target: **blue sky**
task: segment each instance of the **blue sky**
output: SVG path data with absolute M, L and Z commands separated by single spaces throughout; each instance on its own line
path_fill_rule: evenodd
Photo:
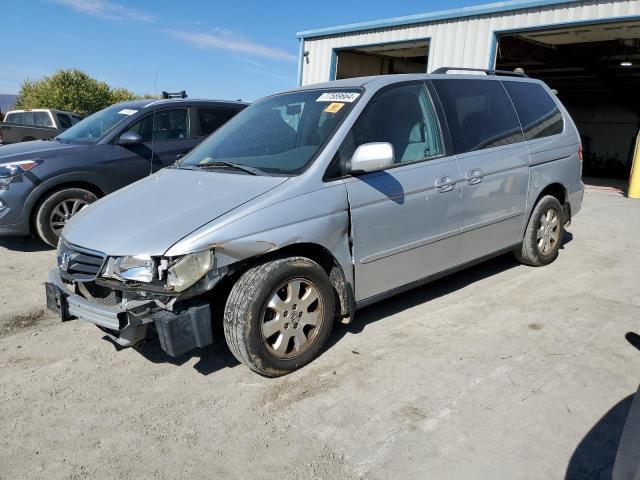
M 125 87 L 139 94 L 154 93 L 154 84 L 157 72 L 157 90 L 177 91 L 184 89 L 193 97 L 253 100 L 262 96 L 295 86 L 297 81 L 298 31 L 382 18 L 414 14 L 487 2 L 468 0 L 437 0 L 422 2 L 405 0 L 307 1 L 246 0 L 226 1 L 191 0 L 187 1 L 150 0 L 146 1 L 78 0 L 0 0 L 0 31 L 2 35 L 2 54 L 0 58 L 0 93 L 16 93 L 24 78 L 36 79 L 60 68 L 76 67 L 113 86 Z

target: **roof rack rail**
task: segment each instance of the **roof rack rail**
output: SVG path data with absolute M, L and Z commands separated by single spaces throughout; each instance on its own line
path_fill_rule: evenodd
M 183 98 L 181 99 L 187 98 L 187 94 L 185 90 L 183 90 L 179 92 L 170 92 L 162 91 L 161 97 L 162 99 L 179 98 Z
M 457 67 L 441 67 L 430 73 L 435 74 L 445 74 L 451 71 L 463 71 L 482 72 L 487 75 L 504 76 L 513 76 L 517 77 L 530 78 L 524 72 L 501 70 L 483 69 L 479 68 Z

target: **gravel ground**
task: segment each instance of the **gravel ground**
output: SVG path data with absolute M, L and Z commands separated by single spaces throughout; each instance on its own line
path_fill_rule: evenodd
M 42 284 L 55 254 L 34 241 L 0 238 L 0 479 L 75 478 L 343 478 L 484 478 L 489 479 L 608 478 L 629 399 L 640 381 L 640 353 L 625 340 L 625 333 L 640 330 L 639 259 L 640 203 L 612 193 L 587 192 L 583 211 L 575 218 L 557 262 L 539 269 L 520 266 L 507 255 L 362 310 L 350 326 L 337 325 L 326 352 L 310 366 L 281 379 L 264 379 L 235 362 L 220 338 L 213 347 L 179 359 L 168 359 L 154 341 L 135 349 L 117 350 L 94 326 L 76 321 L 62 324 L 46 311 Z

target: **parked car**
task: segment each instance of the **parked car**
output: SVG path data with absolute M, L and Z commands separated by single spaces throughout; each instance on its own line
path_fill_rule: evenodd
M 580 210 L 583 194 L 579 137 L 571 117 L 544 83 L 522 77 L 503 77 L 490 72 L 487 76 L 450 74 L 381 76 L 350 79 L 309 86 L 262 99 L 240 113 L 177 164 L 93 204 L 76 215 L 65 227 L 58 249 L 58 268 L 51 271 L 46 286 L 48 307 L 60 313 L 62 320 L 78 318 L 97 325 L 122 346 L 132 345 L 144 338 L 153 325 L 164 351 L 175 356 L 212 342 L 212 319 L 222 319 L 226 341 L 235 357 L 260 375 L 279 376 L 300 368 L 320 354 L 335 321 L 349 322 L 356 309 L 500 253 L 513 251 L 525 265 L 544 266 L 556 260 L 566 224 Z
M 0 124 L 0 145 L 4 145 L 14 143 L 32 141 L 38 139 L 46 140 L 54 137 L 78 122 L 83 118 L 73 113 L 56 110 L 44 109 L 33 109 L 31 110 L 13 110 L 6 113 L 4 119 Z
M 34 232 L 44 241 L 53 246 L 57 244 L 59 234 L 69 218 L 87 205 L 104 196 L 174 163 L 178 157 L 187 153 L 213 131 L 245 107 L 246 103 L 236 102 L 181 99 L 167 99 L 154 101 L 142 100 L 120 103 L 93 114 L 49 141 L 36 141 L 0 147 L 0 235 L 27 235 Z

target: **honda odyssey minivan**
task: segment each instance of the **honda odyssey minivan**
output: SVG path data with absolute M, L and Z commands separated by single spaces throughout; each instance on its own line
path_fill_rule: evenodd
M 485 70 L 485 75 L 455 74 L 443 69 L 428 75 L 397 75 L 357 78 L 313 85 L 264 98 L 249 106 L 177 163 L 84 208 L 67 223 L 58 245 L 58 267 L 50 272 L 46 288 L 48 308 L 60 313 L 62 321 L 76 318 L 95 324 L 121 345 L 130 346 L 154 334 L 167 354 L 176 356 L 213 342 L 213 321 L 222 321 L 226 342 L 237 359 L 262 376 L 279 376 L 300 368 L 320 354 L 335 321 L 349 323 L 358 308 L 495 255 L 511 251 L 526 265 L 543 266 L 557 259 L 565 226 L 580 209 L 583 195 L 581 149 L 577 129 L 563 106 L 544 83 L 517 75 Z

